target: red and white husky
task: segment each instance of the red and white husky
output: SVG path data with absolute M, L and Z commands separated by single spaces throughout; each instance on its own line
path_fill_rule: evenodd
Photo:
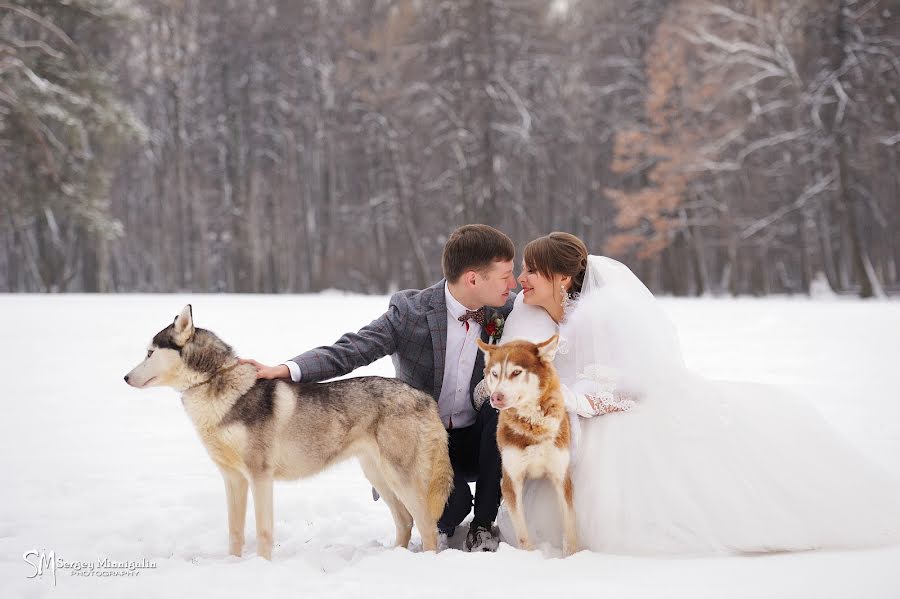
M 485 355 L 485 380 L 490 396 L 491 405 L 500 410 L 497 432 L 497 442 L 502 458 L 502 492 L 517 534 L 519 547 L 523 549 L 531 549 L 523 508 L 520 502 L 524 483 L 528 479 L 547 478 L 556 489 L 563 518 L 564 528 L 563 548 L 566 556 L 578 551 L 573 496 L 573 487 L 570 475 L 570 425 L 558 377 L 552 362 L 558 343 L 558 335 L 545 341 L 537 344 L 524 341 L 513 341 L 497 346 L 478 342 Z

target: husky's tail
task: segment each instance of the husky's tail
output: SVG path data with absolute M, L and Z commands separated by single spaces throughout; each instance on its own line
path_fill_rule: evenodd
M 453 487 L 453 480 L 454 476 L 446 443 L 447 435 L 441 424 L 440 429 L 442 442 L 431 442 L 430 476 L 427 494 L 427 506 L 430 514 L 435 520 L 439 519 L 443 512 L 448 498 Z

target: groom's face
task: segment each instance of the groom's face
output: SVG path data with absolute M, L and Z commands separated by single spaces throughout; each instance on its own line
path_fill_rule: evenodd
M 513 272 L 513 261 L 494 261 L 491 266 L 475 276 L 474 290 L 477 295 L 478 304 L 501 308 L 507 301 L 511 290 L 516 288 L 517 284 Z

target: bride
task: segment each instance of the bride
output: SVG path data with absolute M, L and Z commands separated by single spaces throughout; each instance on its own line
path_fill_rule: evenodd
M 810 406 L 773 387 L 751 383 L 711 381 L 686 369 L 674 327 L 647 288 L 621 262 L 589 254 L 582 240 L 568 233 L 553 233 L 530 242 L 524 250 L 524 268 L 519 280 L 523 288 L 504 327 L 502 342 L 517 338 L 540 342 L 559 332 L 561 340 L 555 360 L 573 427 L 573 479 L 579 542 L 584 549 L 618 554 L 697 554 L 727 552 L 762 552 L 874 546 L 900 542 L 900 487 L 843 441 Z M 555 492 L 545 480 L 528 481 L 522 504 L 532 540 L 560 546 L 562 531 Z M 516 537 L 507 511 L 502 506 L 498 521 L 501 537 L 514 545 Z

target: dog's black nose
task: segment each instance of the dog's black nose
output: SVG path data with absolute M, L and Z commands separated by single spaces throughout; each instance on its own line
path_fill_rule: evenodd
M 124 376 L 124 380 L 127 384 L 129 381 L 129 376 L 127 375 Z

